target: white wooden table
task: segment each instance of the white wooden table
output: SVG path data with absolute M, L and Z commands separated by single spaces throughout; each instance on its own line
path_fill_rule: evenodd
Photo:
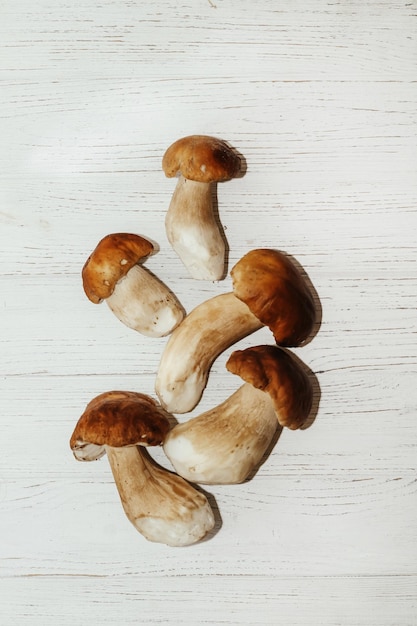
M 186 1 L 92 0 L 3 0 L 0 4 L 1 151 L 0 266 L 1 293 L 0 626 L 67 626 L 78 623 L 108 626 L 139 624 L 334 626 L 409 626 L 417 624 L 417 481 L 416 201 L 417 3 L 395 0 L 287 1 L 190 0 Z M 313 342 L 294 351 L 316 374 L 321 394 L 317 417 L 308 430 L 284 433 L 254 479 L 238 486 L 209 487 L 218 508 L 218 531 L 211 540 L 182 550 L 146 542 L 124 517 L 106 458 L 89 465 L 74 461 L 68 439 L 88 400 L 109 389 L 131 389 L 153 395 L 155 374 L 166 339 L 146 339 L 117 322 L 105 305 L 93 306 L 82 293 L 80 270 L 87 256 L 102 236 L 117 230 L 145 234 L 159 243 L 160 251 L 147 265 L 172 287 L 188 311 L 204 299 L 230 289 L 230 278 L 216 284 L 190 280 L 165 238 L 164 217 L 175 183 L 162 175 L 161 157 L 172 140 L 195 132 L 227 139 L 247 160 L 247 175 L 219 187 L 219 212 L 230 246 L 230 266 L 252 247 L 274 247 L 292 255 L 304 267 L 320 298 L 323 324 Z M 197 414 L 227 398 L 239 382 L 223 369 L 229 350 L 216 361 Z M 236 346 L 270 342 L 270 333 L 263 329 Z M 161 450 L 154 455 L 163 465 Z

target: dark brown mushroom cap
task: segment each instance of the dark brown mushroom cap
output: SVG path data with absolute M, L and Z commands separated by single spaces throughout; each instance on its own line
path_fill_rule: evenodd
M 242 379 L 257 388 L 269 394 L 274 405 L 278 420 L 281 426 L 294 430 L 300 428 L 306 421 L 311 411 L 313 398 L 313 390 L 311 382 L 307 374 L 289 353 L 277 346 L 269 346 L 261 345 L 233 352 L 226 363 L 226 367 L 231 373 L 239 375 Z
M 153 243 L 138 235 L 127 233 L 115 233 L 108 235 L 101 240 L 87 260 L 82 270 L 82 277 L 84 290 L 87 296 L 93 303 L 97 304 L 111 295 L 118 281 L 127 274 L 130 269 L 141 260 L 148 256 L 154 249 Z
M 292 347 L 300 345 L 309 335 L 313 328 L 315 320 L 315 308 L 313 299 L 305 281 L 298 269 L 288 257 L 279 251 L 271 249 L 254 249 L 241 258 L 231 270 L 234 294 L 247 305 L 255 316 L 272 331 L 277 344 L 286 347 Z
M 147 395 L 135 392 L 123 391 L 110 391 L 99 395 L 90 402 L 79 419 L 70 440 L 70 445 L 75 457 L 79 460 L 89 461 L 99 459 L 105 452 L 105 445 L 116 447 L 121 447 L 137 445 L 150 446 L 162 444 L 170 427 L 169 421 L 165 412 L 157 402 Z
M 163 157 L 162 164 L 163 171 L 167 177 L 173 177 L 180 173 L 187 179 L 198 182 L 209 183 L 229 180 L 238 174 L 241 166 L 240 158 L 232 148 L 224 141 L 211 136 L 199 135 L 192 135 L 179 139 L 168 148 Z

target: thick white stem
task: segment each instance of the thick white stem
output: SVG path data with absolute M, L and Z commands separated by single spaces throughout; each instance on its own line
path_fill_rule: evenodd
M 148 540 L 173 546 L 183 546 L 190 545 L 202 539 L 214 526 L 214 516 L 206 497 L 180 477 L 156 465 L 144 450 L 135 446 L 120 448 L 106 446 L 106 451 L 115 481 L 126 516 L 139 532 Z
M 117 284 L 112 295 L 106 299 L 107 304 L 116 316 L 127 326 L 145 335 L 153 337 L 161 337 L 170 333 L 182 320 L 184 316 L 184 310 L 173 293 L 162 282 L 140 265 L 135 265 L 130 270 Z
M 246 383 L 223 403 L 199 416 L 177 425 L 169 432 L 164 443 L 164 451 L 178 474 L 193 482 L 208 484 L 233 484 L 242 482 L 257 467 L 268 448 L 278 427 L 277 416 L 272 402 L 267 394 Z
M 193 278 L 197 279 L 214 281 L 223 278 L 225 271 L 225 242 L 223 233 L 214 213 L 212 197 L 212 187 L 210 183 L 193 182 L 180 175 L 167 213 L 165 222 L 167 237 L 173 248 Z
M 171 413 L 184 413 L 192 410 L 200 399 L 206 384 L 210 368 L 215 358 L 231 345 L 263 326 L 251 312 L 248 307 L 231 293 L 226 293 L 214 297 L 202 303 L 189 313 L 171 335 L 163 352 L 157 375 L 155 389 L 161 403 Z

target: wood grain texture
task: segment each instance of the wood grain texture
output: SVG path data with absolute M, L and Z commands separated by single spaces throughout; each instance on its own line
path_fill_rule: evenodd
M 0 305 L 1 429 L 0 446 L 0 624 L 6 626 L 66 626 L 80 620 L 110 626 L 133 624 L 336 626 L 414 626 L 417 622 L 416 340 L 417 124 L 417 3 L 383 0 L 307 1 L 161 0 L 149 3 L 127 0 L 51 1 L 0 2 Z M 244 485 L 207 488 L 217 518 L 216 533 L 209 541 L 181 550 L 145 542 L 124 517 L 106 458 L 90 465 L 75 462 L 67 440 L 87 401 L 100 392 L 119 388 L 154 394 L 154 380 L 165 339 L 148 339 L 120 325 L 105 304 L 93 305 L 83 295 L 80 274 L 83 263 L 101 237 L 115 231 L 137 232 L 158 241 L 161 250 L 146 265 L 172 288 L 188 311 L 204 299 L 231 289 L 230 279 L 208 285 L 190 280 L 165 239 L 164 217 L 175 183 L 161 172 L 161 157 L 171 141 L 191 133 L 214 134 L 228 141 L 246 158 L 246 175 L 218 186 L 219 215 L 229 243 L 229 267 L 252 247 L 273 247 L 287 252 L 304 269 L 317 294 L 322 312 L 320 330 L 307 346 L 294 350 L 316 376 L 317 417 L 308 430 L 282 433 L 256 475 Z M 230 349 L 215 362 L 202 400 L 192 416 L 219 403 L 240 385 L 224 368 Z M 263 328 L 236 347 L 271 342 L 270 332 Z M 161 450 L 154 451 L 155 459 L 169 468 Z

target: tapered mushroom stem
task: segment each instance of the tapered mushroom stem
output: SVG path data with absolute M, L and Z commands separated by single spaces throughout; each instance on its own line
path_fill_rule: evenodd
M 168 334 L 181 322 L 185 314 L 183 308 L 173 293 L 169 290 L 167 286 L 141 265 L 134 265 L 125 276 L 118 281 L 113 292 L 106 300 L 107 304 L 119 320 L 129 327 L 145 335 L 152 337 L 161 337 Z
M 114 478 L 126 516 L 139 532 L 150 541 L 162 543 L 172 546 L 184 546 L 192 544 L 203 538 L 214 526 L 214 516 L 205 496 L 180 477 L 156 465 L 144 449 L 137 446 L 118 448 L 106 445 L 105 447 Z
M 206 412 L 181 424 L 177 424 L 168 434 L 164 443 L 164 451 L 178 474 L 191 481 L 206 484 L 230 484 L 241 483 L 257 467 L 268 448 L 278 427 L 277 415 L 273 403 L 267 393 L 254 388 L 250 383 L 246 383 L 221 404 Z
M 189 313 L 171 335 L 163 353 L 157 375 L 155 389 L 161 403 L 168 411 L 175 413 L 184 413 L 193 409 L 198 402 L 206 385 L 210 368 L 215 358 L 231 345 L 260 328 L 262 324 L 244 303 L 239 300 L 231 293 L 226 293 L 214 297 L 199 305 Z
M 225 275 L 225 242 L 221 227 L 215 216 L 212 197 L 213 191 L 213 183 L 191 181 L 180 174 L 167 214 L 165 222 L 167 237 L 173 248 L 193 278 L 203 280 L 219 280 Z

